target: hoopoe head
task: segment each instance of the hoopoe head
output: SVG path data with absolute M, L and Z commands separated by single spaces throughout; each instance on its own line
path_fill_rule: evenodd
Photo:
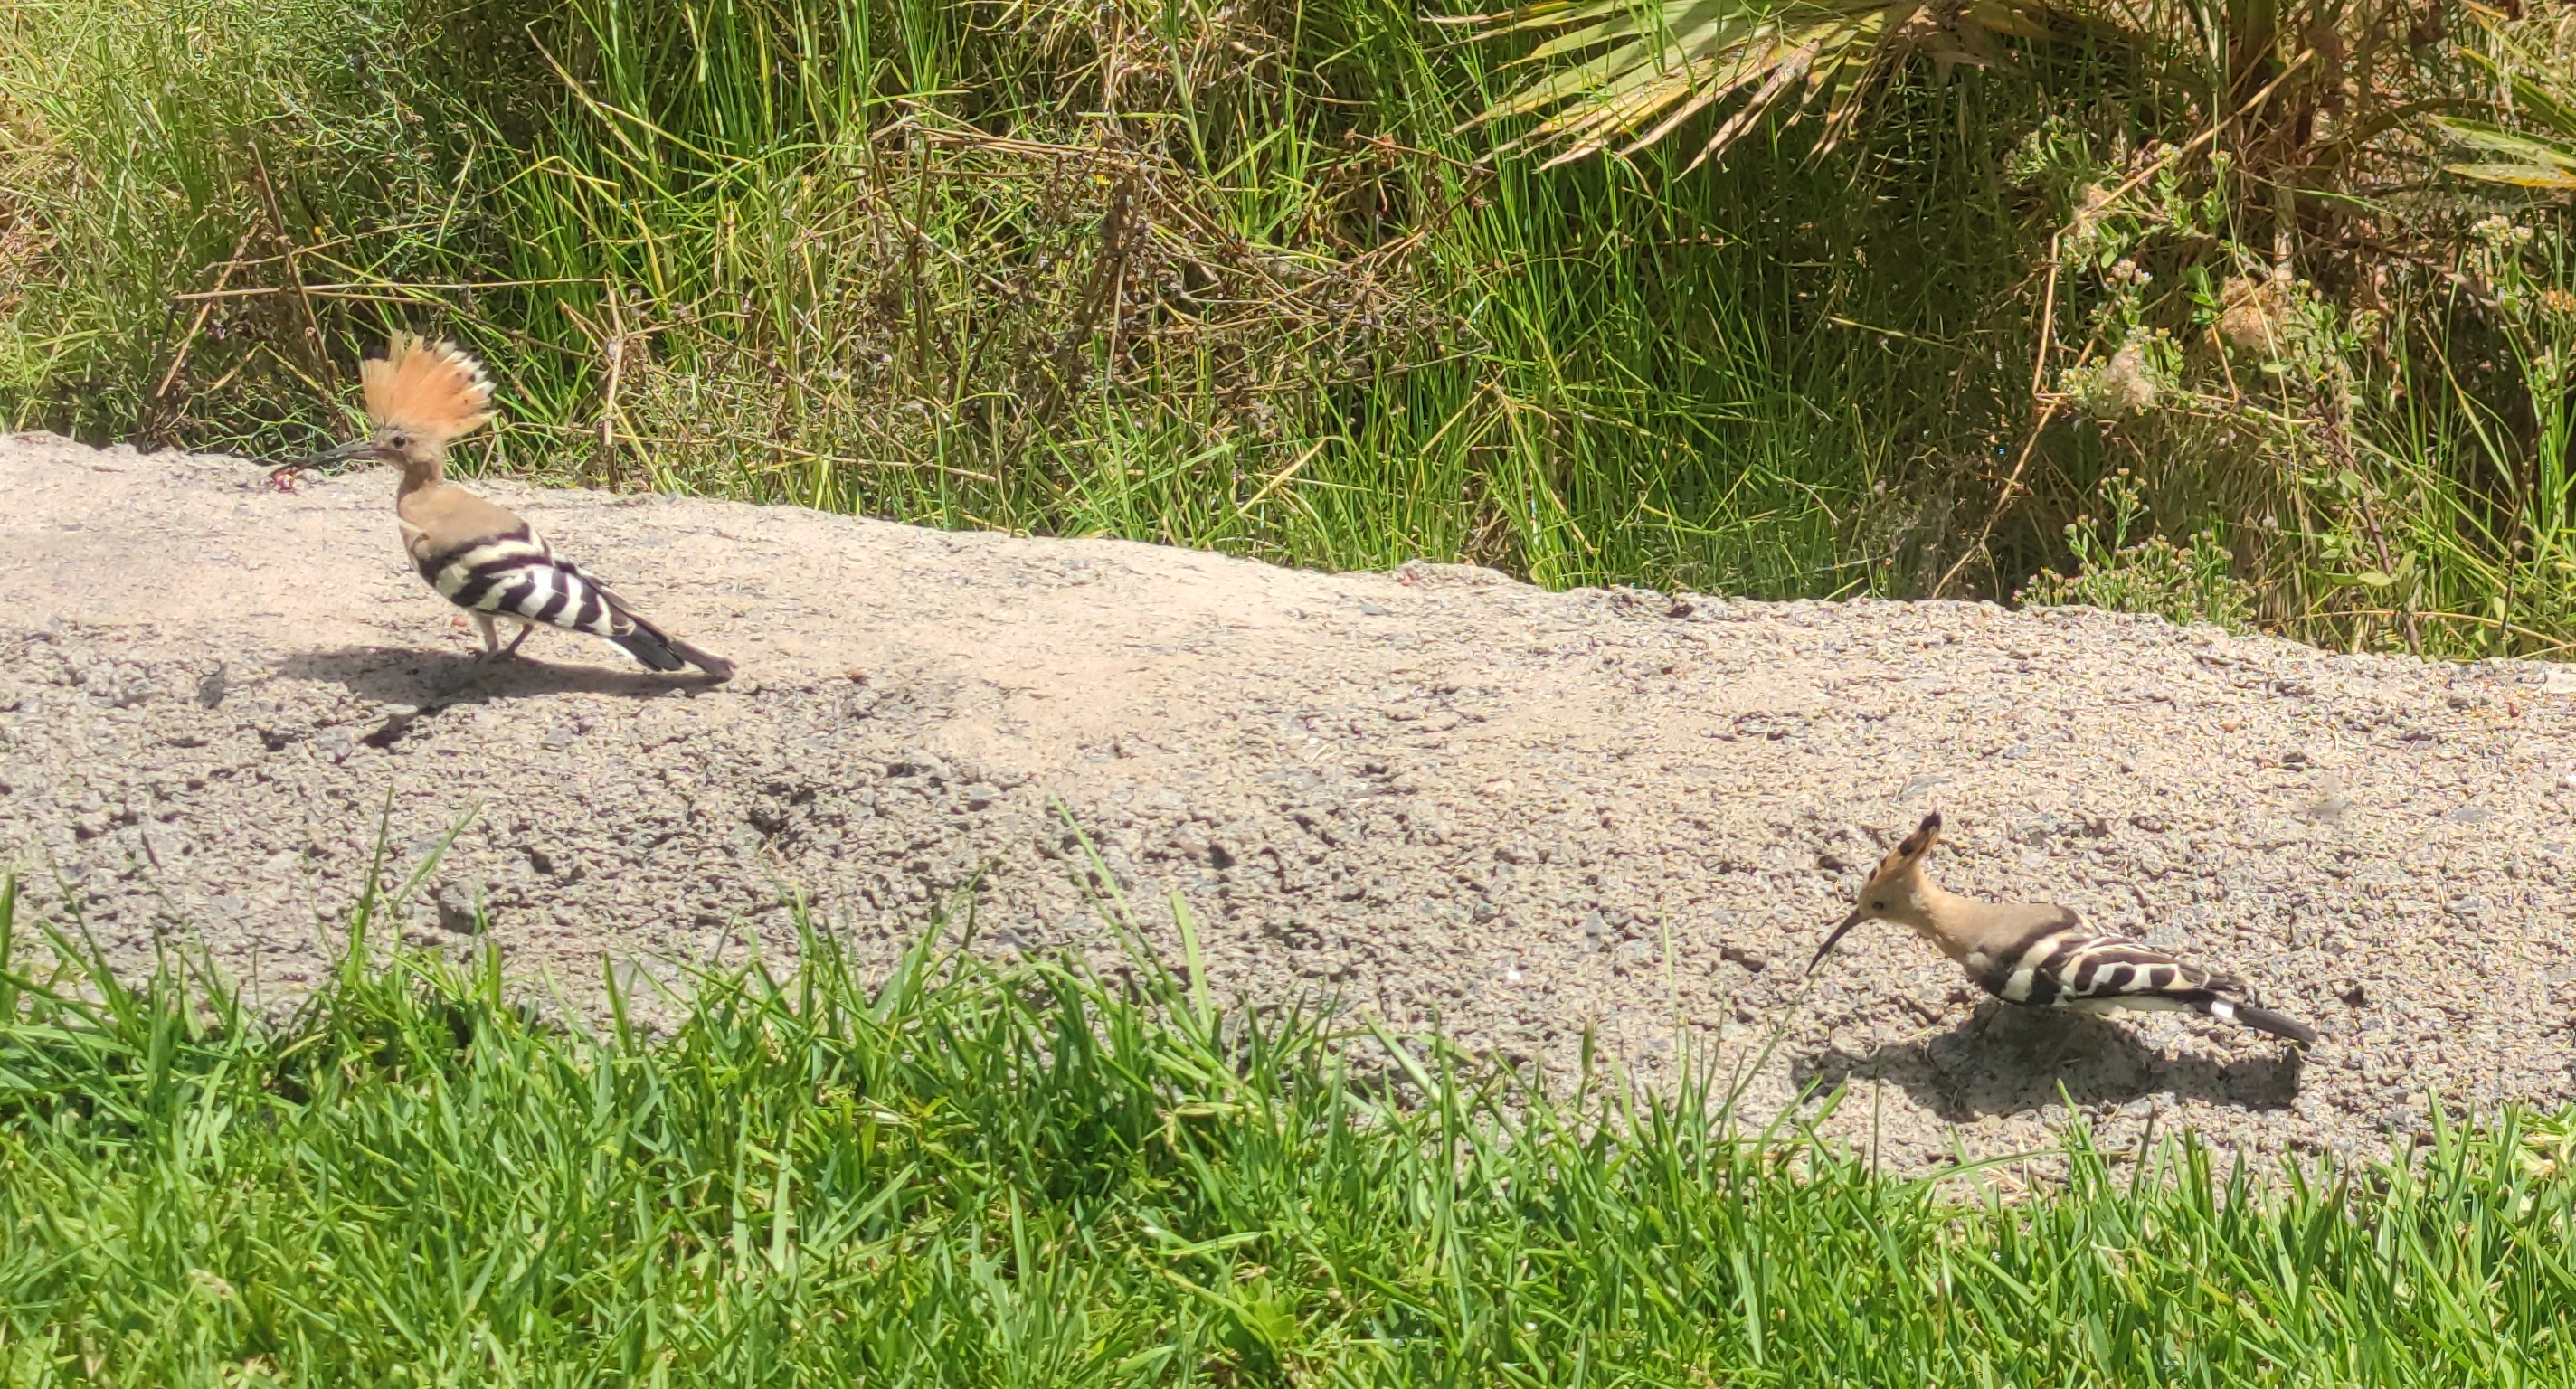
M 364 400 L 374 432 L 367 437 L 288 465 L 297 468 L 364 458 L 399 464 L 409 485 L 438 476 L 448 444 L 491 421 L 493 387 L 479 361 L 445 339 L 433 343 L 411 334 L 396 334 L 383 357 L 366 359 L 361 365 Z
M 1923 861 L 1941 834 L 1942 816 L 1937 812 L 1929 814 L 1876 866 L 1863 886 L 1853 911 L 1831 931 L 1807 966 L 1810 972 L 1848 931 L 1867 920 L 1886 920 L 1898 922 L 1928 935 L 1932 932 L 1934 900 L 1940 893 L 1923 872 Z

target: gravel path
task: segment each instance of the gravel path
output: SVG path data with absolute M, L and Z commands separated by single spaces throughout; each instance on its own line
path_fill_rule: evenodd
M 1747 1101 L 1768 1113 L 1818 1077 L 1855 1084 L 1829 1126 L 1903 1166 L 2048 1142 L 2062 1087 L 2117 1143 L 2158 1110 L 2241 1152 L 2363 1144 L 2417 1123 L 2427 1090 L 2460 1105 L 2575 1095 L 2576 931 L 2566 923 L 2576 771 L 2576 676 L 2536 665 L 2424 666 L 2103 614 L 1942 603 L 1759 604 L 1615 590 L 1549 594 L 1467 567 L 1328 576 L 1125 542 L 1021 540 L 701 501 L 487 487 L 675 631 L 741 663 L 716 689 L 643 674 L 610 646 L 540 633 L 515 668 L 471 668 L 474 635 L 404 567 L 382 472 L 271 493 L 244 462 L 0 438 L 0 859 L 24 868 L 41 911 L 78 911 L 104 944 L 141 961 L 158 933 L 202 938 L 222 966 L 273 998 L 315 980 L 373 849 L 389 793 L 393 866 L 406 873 L 463 817 L 457 844 L 401 912 L 415 941 L 463 949 L 478 923 L 518 971 L 590 989 L 601 973 L 789 950 L 796 895 L 881 961 L 946 897 L 977 883 L 980 930 L 995 947 L 1113 949 L 1086 905 L 1056 804 L 1087 828 L 1166 946 L 1171 892 L 1191 904 L 1218 989 L 1273 1000 L 1327 995 L 1403 1028 L 1439 1021 L 1468 1045 L 1565 1067 L 1590 1026 L 1603 1052 L 1650 1082 L 1669 1078 L 1677 1039 L 1735 1066 L 1785 1023 Z M 1946 960 L 1892 927 L 1857 932 L 1800 1002 L 1799 968 L 1882 847 L 1936 806 L 1951 825 L 1935 871 L 1954 890 L 2055 899 L 2251 980 L 2259 997 L 2325 1034 L 2304 1060 L 2266 1039 L 2174 1015 L 1971 1023 L 1974 999 Z

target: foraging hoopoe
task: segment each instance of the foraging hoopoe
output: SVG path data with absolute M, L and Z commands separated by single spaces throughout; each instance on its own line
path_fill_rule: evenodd
M 1960 964 L 1983 990 L 2008 1003 L 2102 1014 L 2119 1009 L 2194 1011 L 2305 1045 L 2317 1040 L 2313 1030 L 2285 1016 L 2242 1000 L 2243 981 L 2195 968 L 2162 951 L 2087 926 L 2074 910 L 2055 904 L 1989 903 L 1949 893 L 1928 880 L 1922 862 L 1941 832 L 1942 818 L 1930 814 L 1871 872 L 1854 909 L 1826 938 L 1807 967 L 1810 973 L 1845 933 L 1866 920 L 1887 920 L 1909 926 Z
M 507 659 L 538 623 L 606 638 L 655 671 L 676 671 L 693 664 L 717 681 L 730 678 L 732 664 L 670 636 L 634 612 L 623 600 L 564 558 L 514 513 L 443 481 L 447 445 L 490 421 L 492 386 L 479 362 L 449 342 L 430 343 L 405 333 L 392 339 L 387 357 L 362 362 L 362 382 L 373 434 L 338 448 L 285 464 L 271 474 L 283 486 L 296 471 L 333 462 L 368 458 L 395 463 L 403 470 L 394 508 L 405 545 L 418 571 L 440 594 L 472 615 L 484 639 L 483 659 Z M 502 619 L 520 624 L 520 630 L 506 647 L 500 645 L 495 624 Z

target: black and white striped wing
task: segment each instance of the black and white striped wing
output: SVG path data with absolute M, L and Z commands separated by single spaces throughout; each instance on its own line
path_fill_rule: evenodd
M 2119 1007 L 2205 1011 L 2218 993 L 2235 988 L 2235 981 L 2192 966 L 2163 951 L 2088 927 L 2075 913 L 2068 911 L 2045 923 L 1999 957 L 1982 956 L 1972 963 L 1981 986 L 2004 1001 L 2036 1007 L 2070 1007 L 2090 1011 Z
M 2305 1046 L 2317 1042 L 2317 1032 L 2294 1019 L 2246 1000 L 2241 979 L 2192 966 L 2161 950 L 2087 927 L 2073 911 L 2062 909 L 1998 957 L 1977 951 L 1967 962 L 1982 988 L 2009 1003 L 2099 1013 L 2120 1009 L 2188 1011 L 2258 1030 Z
M 468 611 L 550 625 L 616 640 L 633 625 L 614 600 L 570 562 L 555 555 L 548 543 L 524 525 L 511 532 L 482 539 L 451 551 L 422 555 L 417 564 L 422 575 L 441 595 Z

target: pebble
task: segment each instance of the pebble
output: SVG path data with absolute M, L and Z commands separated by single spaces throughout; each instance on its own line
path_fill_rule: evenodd
M 454 879 L 440 884 L 433 901 L 440 928 L 452 934 L 472 934 L 481 929 L 483 914 L 487 912 L 485 885 L 479 881 L 470 879 Z

